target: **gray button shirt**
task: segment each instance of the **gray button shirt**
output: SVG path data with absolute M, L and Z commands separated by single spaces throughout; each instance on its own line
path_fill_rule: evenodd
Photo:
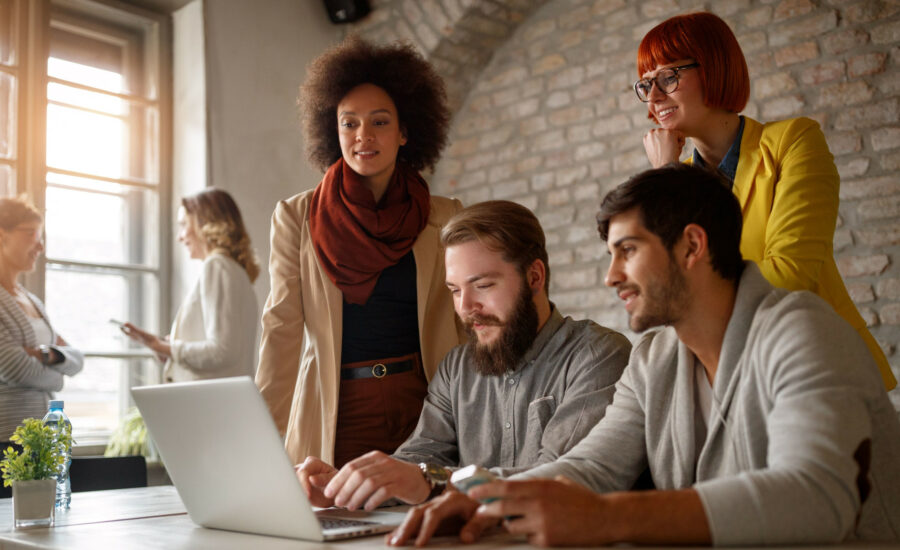
M 615 385 L 628 361 L 631 345 L 623 335 L 588 320 L 577 321 L 563 316 L 553 307 L 551 314 L 517 369 L 502 376 L 479 375 L 475 370 L 471 346 L 458 346 L 448 353 L 431 382 L 418 425 L 413 433 L 393 455 L 397 458 L 410 462 L 431 462 L 450 467 L 475 464 L 490 468 L 500 475 L 506 475 L 557 459 L 583 438 L 600 419 L 612 398 Z

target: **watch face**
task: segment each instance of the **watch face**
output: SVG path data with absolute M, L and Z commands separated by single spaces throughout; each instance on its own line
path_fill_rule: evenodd
M 437 483 L 445 484 L 449 480 L 450 472 L 444 467 L 434 464 L 426 464 L 425 467 L 426 476 L 430 479 Z

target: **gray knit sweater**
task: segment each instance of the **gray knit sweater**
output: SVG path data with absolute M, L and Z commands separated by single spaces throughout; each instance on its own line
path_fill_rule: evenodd
M 856 332 L 824 301 L 809 292 L 789 292 L 770 286 L 753 263 L 747 263 L 738 290 L 735 307 L 727 328 L 714 385 L 709 427 L 704 439 L 694 437 L 703 426 L 695 405 L 694 357 L 680 341 L 671 327 L 644 336 L 635 348 L 605 416 L 580 444 L 555 462 L 531 470 L 517 477 L 552 477 L 562 474 L 599 492 L 626 490 L 649 463 L 657 489 L 694 488 L 700 495 L 715 545 L 740 545 L 836 542 L 851 539 L 900 541 L 900 422 L 888 399 L 872 357 Z

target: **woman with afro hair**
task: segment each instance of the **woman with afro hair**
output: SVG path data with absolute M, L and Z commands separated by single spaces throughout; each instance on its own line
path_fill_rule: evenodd
M 433 167 L 446 143 L 449 115 L 443 82 L 434 69 L 408 44 L 374 45 L 353 36 L 311 62 L 299 99 L 308 157 L 325 175 L 315 188 L 279 202 L 272 217 L 270 266 L 271 290 L 264 309 L 260 357 L 256 380 L 294 463 L 313 455 L 338 467 L 372 449 L 392 453 L 412 431 L 417 422 L 430 379 L 444 355 L 465 338 L 455 319 L 452 298 L 447 289 L 439 233 L 444 223 L 463 206 L 458 201 L 432 195 L 419 171 Z

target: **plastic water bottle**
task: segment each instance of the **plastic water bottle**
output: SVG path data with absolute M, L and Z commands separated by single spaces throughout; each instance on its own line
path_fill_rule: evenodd
M 58 475 L 56 476 L 57 482 L 55 507 L 58 509 L 69 509 L 71 498 L 71 485 L 69 477 L 69 470 L 71 463 L 71 448 L 66 456 L 66 460 Z M 52 427 L 58 431 L 62 431 L 63 427 L 67 426 L 71 431 L 71 423 L 63 410 L 64 400 L 51 400 L 49 404 L 49 410 L 43 418 L 43 423 Z

